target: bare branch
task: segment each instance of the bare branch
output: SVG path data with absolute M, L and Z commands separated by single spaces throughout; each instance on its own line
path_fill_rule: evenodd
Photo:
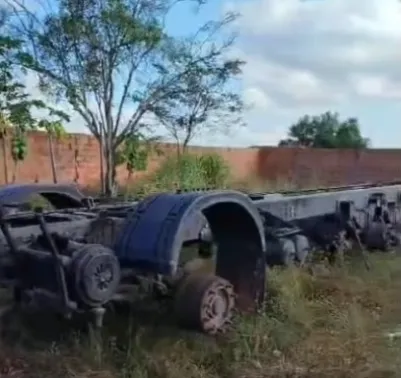
M 126 137 L 139 133 L 145 126 L 142 120 L 146 114 L 155 113 L 164 124 L 178 118 L 174 105 L 183 104 L 194 113 L 186 127 L 191 129 L 190 136 L 198 132 L 192 125 L 206 124 L 206 120 L 215 110 L 217 105 L 211 102 L 203 90 L 207 84 L 213 88 L 227 81 L 220 66 L 222 54 L 232 43 L 232 37 L 220 44 L 215 41 L 221 29 L 235 18 L 232 14 L 220 21 L 207 22 L 197 33 L 180 41 L 167 35 L 164 26 L 166 18 L 174 6 L 185 1 L 200 6 L 207 0 L 100 0 L 80 1 L 44 0 L 39 12 L 33 11 L 31 0 L 29 4 L 19 0 L 6 0 L 14 16 L 9 29 L 24 39 L 26 50 L 35 58 L 24 66 L 38 73 L 43 91 L 56 99 L 66 99 L 77 113 L 81 115 L 88 129 L 104 144 L 108 185 L 112 185 L 116 162 L 114 158 L 115 152 Z M 221 81 L 213 84 L 212 75 Z M 214 100 L 223 98 L 215 95 Z M 196 88 L 197 96 L 192 93 Z

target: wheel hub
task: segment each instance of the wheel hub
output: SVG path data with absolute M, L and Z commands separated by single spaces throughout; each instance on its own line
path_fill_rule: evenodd
M 201 317 L 202 327 L 205 332 L 212 334 L 223 331 L 224 332 L 225 328 L 231 323 L 232 311 L 234 306 L 235 296 L 231 285 L 226 285 L 219 288 L 213 288 L 205 292 L 203 303 L 201 310 Z
M 176 295 L 175 309 L 176 315 L 182 326 L 198 329 L 206 334 L 213 335 L 224 333 L 228 331 L 231 327 L 236 303 L 236 297 L 233 285 L 228 281 L 220 277 L 212 275 L 194 274 L 187 276 L 181 283 Z
M 75 295 L 80 302 L 86 306 L 95 307 L 100 306 L 109 301 L 116 291 L 120 281 L 120 267 L 117 258 L 111 250 L 101 245 L 87 244 L 78 251 L 74 261 L 73 267 Z

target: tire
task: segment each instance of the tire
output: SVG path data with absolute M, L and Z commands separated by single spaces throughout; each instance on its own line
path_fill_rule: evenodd
M 180 325 L 184 327 L 198 330 L 209 335 L 214 335 L 224 333 L 231 327 L 235 306 L 235 295 L 233 286 L 226 280 L 217 276 L 200 274 L 191 274 L 183 279 L 178 288 L 176 293 L 175 304 L 175 315 Z

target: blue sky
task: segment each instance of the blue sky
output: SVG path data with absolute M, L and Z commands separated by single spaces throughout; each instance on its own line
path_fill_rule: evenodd
M 396 0 L 381 1 L 377 0 L 333 0 L 311 1 L 285 0 L 245 0 L 227 1 L 213 0 L 195 17 L 184 7 L 175 10 L 171 31 L 178 32 L 192 30 L 195 20 L 202 21 L 219 16 L 224 9 L 231 9 L 243 14 L 234 29 L 240 34 L 237 44 L 238 54 L 248 62 L 244 75 L 243 85 L 244 97 L 254 108 L 247 113 L 248 128 L 235 135 L 199 139 L 199 143 L 240 145 L 251 144 L 272 144 L 285 135 L 288 126 L 304 113 L 314 114 L 330 110 L 339 112 L 342 117 L 358 117 L 364 135 L 370 138 L 374 147 L 401 147 L 401 54 L 398 48 L 401 35 L 401 14 L 400 3 Z
M 194 30 L 208 20 L 220 17 L 226 9 L 239 12 L 243 15 L 232 27 L 240 35 L 232 53 L 246 61 L 240 88 L 241 94 L 251 109 L 246 112 L 247 128 L 232 131 L 229 135 L 206 135 L 198 137 L 193 143 L 205 145 L 247 146 L 256 144 L 263 145 L 273 145 L 286 135 L 287 128 L 304 114 L 318 114 L 327 110 L 339 112 L 342 117 L 355 117 L 359 119 L 364 136 L 370 138 L 374 147 L 397 148 L 401 146 L 401 51 L 398 47 L 401 39 L 401 3 L 397 0 L 323 0 L 319 1 L 305 0 L 212 0 L 196 14 L 193 6 L 180 5 L 171 13 L 167 24 L 171 34 L 182 35 Z M 75 117 L 68 129 L 77 132 L 84 131 L 82 121 Z
M 193 2 L 193 4 L 186 2 L 177 5 L 169 15 L 167 22 L 167 29 L 173 34 L 179 36 L 185 35 L 195 30 L 209 20 L 219 18 L 223 13 L 223 1 L 219 0 L 213 0 L 208 3 L 200 7 L 196 6 Z

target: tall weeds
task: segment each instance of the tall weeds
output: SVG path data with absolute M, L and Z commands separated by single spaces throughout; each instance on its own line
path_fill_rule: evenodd
M 137 196 L 145 195 L 154 192 L 165 192 L 174 191 L 178 189 L 189 190 L 199 188 L 226 188 L 230 179 L 230 171 L 228 166 L 222 157 L 217 154 L 208 154 L 199 156 L 192 154 L 183 154 L 178 157 L 174 155 L 166 158 L 159 168 L 152 174 L 136 183 L 133 187 L 129 189 L 129 194 L 133 193 Z

